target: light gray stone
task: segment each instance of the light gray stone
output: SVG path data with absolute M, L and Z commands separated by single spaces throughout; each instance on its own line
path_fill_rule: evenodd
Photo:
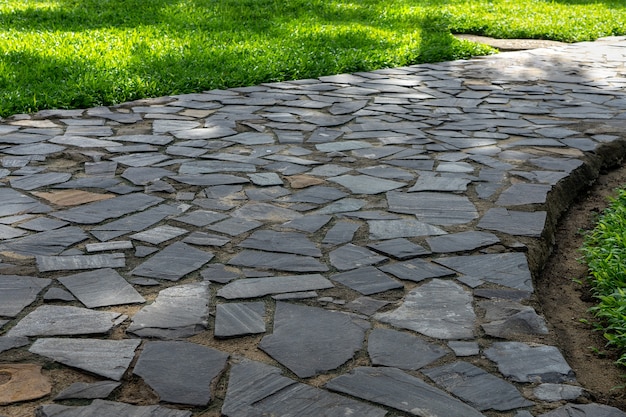
M 127 281 L 114 270 L 109 268 L 96 270 L 57 278 L 76 298 L 89 308 L 93 308 L 124 304 L 143 303 L 145 300 Z
M 39 272 L 60 271 L 80 270 L 89 269 L 112 268 L 120 268 L 126 266 L 125 255 L 122 253 L 114 253 L 110 254 L 88 255 L 45 256 L 36 256 L 37 265 Z

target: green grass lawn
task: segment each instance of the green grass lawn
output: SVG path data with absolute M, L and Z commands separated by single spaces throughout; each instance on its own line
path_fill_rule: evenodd
M 597 306 L 591 309 L 595 316 L 599 321 L 595 324 L 597 329 L 603 332 L 609 346 L 616 348 L 622 354 L 617 363 L 626 367 L 626 188 L 618 191 L 618 196 L 612 200 L 610 207 L 601 215 L 594 230 L 586 235 L 583 247 L 584 261 L 588 265 L 590 273 L 589 281 L 598 302 Z
M 490 48 L 453 38 L 451 32 L 482 34 L 498 37 L 522 37 L 574 41 L 591 40 L 601 36 L 626 34 L 626 2 L 621 0 L 58 0 L 0 0 L 0 116 L 49 108 L 71 108 L 107 105 L 140 98 L 256 84 L 267 82 L 462 58 L 494 52 Z

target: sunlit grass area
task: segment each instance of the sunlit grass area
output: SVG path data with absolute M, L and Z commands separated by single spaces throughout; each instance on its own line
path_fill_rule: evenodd
M 492 53 L 490 48 L 454 38 L 452 32 L 484 34 L 496 37 L 522 37 L 572 41 L 591 40 L 601 36 L 626 34 L 626 3 L 621 0 L 259 0 L 0 0 L 0 116 L 49 108 L 72 108 L 108 105 L 145 97 L 175 94 L 356 71 L 463 58 Z

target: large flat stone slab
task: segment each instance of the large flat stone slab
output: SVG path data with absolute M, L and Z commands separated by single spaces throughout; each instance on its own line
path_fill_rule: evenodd
M 344 271 L 382 263 L 389 258 L 380 255 L 360 246 L 349 243 L 334 250 L 329 254 L 330 262 L 337 270 Z
M 215 318 L 215 328 L 214 333 L 216 338 L 234 337 L 262 333 L 266 332 L 265 317 L 266 308 L 264 302 L 247 302 L 245 303 L 238 303 L 218 304 L 216 309 Z
M 56 401 L 67 399 L 105 399 L 117 388 L 122 384 L 120 382 L 110 381 L 101 381 L 92 383 L 77 382 L 72 384 L 53 398 Z
M 26 256 L 49 256 L 58 255 L 73 245 L 87 239 L 89 237 L 81 228 L 69 226 L 53 230 L 45 231 L 7 241 L 0 244 L 0 249 Z
M 246 239 L 239 244 L 241 247 L 266 251 L 288 253 L 306 256 L 321 257 L 322 255 L 321 251 L 313 242 L 309 240 L 305 234 L 294 232 L 278 232 L 270 230 L 261 230 L 253 233 Z
M 393 279 L 375 267 L 368 266 L 333 275 L 329 278 L 334 281 L 346 286 L 364 295 L 370 295 L 394 289 L 403 288 L 403 284 Z
M 81 224 L 96 224 L 108 219 L 118 218 L 131 213 L 144 210 L 161 202 L 161 198 L 144 194 L 137 193 L 133 193 L 114 198 L 83 205 L 66 210 L 52 213 L 53 216 L 71 222 Z
M 110 254 L 83 255 L 49 256 L 41 255 L 36 257 L 37 265 L 39 272 L 62 271 L 66 271 L 90 269 L 111 268 L 121 268 L 125 266 L 125 255 L 122 253 L 112 253 Z
M 390 274 L 395 276 L 400 279 L 416 282 L 420 282 L 429 278 L 438 278 L 450 276 L 454 276 L 455 272 L 452 270 L 422 259 L 411 259 L 406 261 L 393 263 L 381 266 L 379 269 Z
M 181 242 L 177 242 L 168 246 L 149 259 L 132 270 L 132 275 L 174 281 L 178 281 L 186 275 L 200 268 L 211 260 L 215 256 L 210 252 L 198 249 Z
M 327 266 L 314 257 L 298 255 L 287 253 L 268 252 L 255 250 L 244 250 L 232 258 L 227 264 L 231 265 L 291 272 L 324 272 L 328 270 Z
M 394 191 L 389 191 L 387 197 L 390 211 L 398 213 L 412 214 L 416 216 L 419 221 L 434 225 L 449 225 L 466 224 L 479 217 L 475 207 L 467 197 L 446 193 L 421 192 L 413 193 L 405 193 Z
M 226 285 L 218 291 L 217 295 L 226 299 L 249 298 L 253 298 L 260 297 L 271 294 L 278 294 L 317 290 L 325 289 L 334 287 L 334 284 L 319 274 L 308 274 L 304 275 L 284 276 L 257 278 L 239 279 Z
M 259 345 L 260 348 L 301 378 L 307 378 L 337 368 L 349 360 L 356 352 L 362 348 L 366 331 L 369 327 L 369 323 L 346 313 L 331 311 L 320 308 L 277 302 L 274 320 L 274 331 L 272 335 L 265 336 Z
M 170 409 L 159 405 L 139 406 L 97 399 L 87 406 L 69 406 L 57 404 L 47 404 L 40 407 L 37 411 L 36 417 L 91 417 L 114 416 L 137 417 L 191 417 L 191 411 Z
M 625 417 L 626 413 L 614 407 L 601 404 L 591 403 L 593 404 L 569 404 L 547 413 L 542 414 L 538 417 Z
M 373 365 L 392 367 L 408 370 L 417 370 L 435 361 L 449 353 L 449 351 L 435 344 L 427 342 L 424 340 L 411 334 L 390 329 L 376 328 L 369 333 L 367 349 Z
M 76 298 L 89 308 L 93 308 L 124 304 L 143 303 L 145 300 L 127 281 L 114 270 L 109 268 L 95 270 L 58 278 L 58 281 L 62 283 Z
M 0 275 L 0 316 L 13 317 L 17 316 L 24 308 L 34 302 L 38 296 L 40 292 L 52 282 L 50 279 L 16 275 Z

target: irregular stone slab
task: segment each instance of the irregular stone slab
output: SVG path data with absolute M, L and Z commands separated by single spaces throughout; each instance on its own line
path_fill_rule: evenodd
M 122 378 L 134 357 L 135 350 L 141 342 L 140 340 L 110 340 L 88 339 L 56 338 L 43 338 L 38 340 L 29 348 L 30 352 L 46 357 L 71 367 L 77 368 L 117 381 Z
M 202 246 L 215 246 L 220 247 L 226 245 L 231 240 L 223 236 L 211 234 L 200 232 L 194 232 L 182 240 L 185 243 Z
M 32 190 L 43 187 L 66 182 L 71 178 L 71 174 L 67 173 L 57 173 L 51 172 L 18 177 L 14 178 L 10 180 L 11 187 L 24 190 Z
M 336 268 L 341 271 L 353 269 L 366 266 L 379 264 L 387 260 L 389 258 L 377 254 L 367 249 L 350 243 L 332 251 L 329 256 L 331 264 Z
M 491 254 L 442 258 L 436 259 L 436 262 L 470 277 L 476 277 L 497 284 L 524 291 L 533 292 L 532 278 L 526 257 L 523 253 L 503 253 L 501 254 Z
M 531 345 L 519 342 L 496 342 L 488 349 L 484 351 L 486 357 L 496 363 L 500 372 L 505 376 L 517 382 L 539 382 L 558 383 L 574 380 L 574 373 L 556 347 L 544 345 Z
M 477 226 L 484 229 L 498 231 L 518 236 L 541 237 L 544 230 L 547 214 L 545 211 L 527 212 L 509 210 L 502 208 L 492 208 L 485 214 Z
M 485 310 L 485 320 L 489 322 L 481 325 L 486 334 L 491 336 L 508 339 L 518 339 L 521 335 L 538 334 L 547 334 L 548 330 L 544 319 L 536 313 L 532 307 L 523 305 L 509 300 L 503 301 L 494 301 L 483 301 L 479 303 L 480 307 Z
M 368 223 L 370 235 L 369 236 L 371 240 L 380 240 L 400 238 L 425 236 L 442 235 L 448 233 L 435 226 L 411 219 L 391 219 L 389 220 L 369 220 Z
M 357 223 L 346 221 L 339 221 L 334 224 L 332 228 L 328 230 L 322 241 L 322 244 L 329 245 L 337 245 L 347 243 L 353 240 L 354 235 L 361 225 Z
M 569 404 L 550 412 L 542 414 L 537 417 L 625 417 L 626 413 L 616 408 L 605 405 L 592 403 L 593 404 Z
M 122 253 L 113 253 L 111 254 L 87 255 L 48 256 L 36 256 L 37 266 L 40 272 L 71 270 L 93 269 L 106 268 L 119 268 L 125 266 L 125 255 Z
M 337 368 L 352 358 L 356 351 L 361 350 L 365 337 L 365 333 L 369 328 L 369 323 L 346 313 L 331 311 L 320 308 L 277 302 L 274 320 L 274 331 L 272 335 L 265 336 L 259 345 L 261 349 L 301 378 L 307 378 Z
M 207 227 L 207 229 L 217 232 L 227 234 L 234 237 L 252 230 L 257 228 L 263 225 L 263 223 L 258 221 L 232 217 L 218 223 L 213 224 Z
M 419 282 L 429 278 L 452 276 L 455 275 L 454 271 L 424 260 L 418 259 L 414 259 L 382 266 L 379 268 L 385 272 L 389 273 L 401 279 L 410 281 Z
M 500 194 L 500 196 L 496 202 L 497 205 L 502 206 L 511 206 L 531 204 L 542 204 L 546 203 L 547 195 L 552 188 L 550 185 L 536 184 L 527 184 L 519 183 L 517 184 L 513 184 L 507 189 Z
M 326 265 L 313 257 L 290 254 L 258 251 L 254 250 L 245 250 L 229 260 L 228 264 L 232 265 L 266 269 L 270 269 L 293 272 L 324 272 L 329 269 Z
M 52 213 L 53 216 L 71 222 L 81 224 L 96 224 L 108 219 L 117 218 L 138 211 L 144 210 L 163 201 L 161 198 L 139 193 L 132 193 L 111 199 L 92 203 L 76 207 L 66 210 Z
M 211 186 L 235 184 L 242 184 L 249 183 L 249 179 L 229 174 L 203 174 L 199 175 L 174 175 L 169 177 L 178 182 L 190 185 L 201 186 Z
M 131 241 L 111 241 L 113 242 L 85 244 L 85 248 L 88 253 L 107 251 L 121 250 L 128 249 L 132 249 L 133 245 Z
M 534 403 L 525 399 L 514 385 L 483 370 L 467 362 L 460 361 L 435 368 L 424 370 L 423 373 L 449 392 L 466 402 L 473 407 L 481 411 L 488 410 L 504 411 L 533 406 Z
M 185 234 L 189 232 L 185 229 L 184 229 L 167 225 L 163 225 L 165 226 L 160 226 L 138 233 L 131 235 L 130 238 L 157 245 L 164 242 Z
M 131 167 L 141 167 L 152 166 L 169 159 L 169 157 L 160 153 L 156 152 L 145 152 L 141 153 L 134 153 L 126 155 L 120 156 L 115 157 L 111 159 L 117 163 Z
M 192 413 L 190 411 L 169 409 L 165 407 L 156 405 L 146 406 L 136 406 L 128 404 L 97 399 L 87 406 L 68 406 L 56 404 L 49 404 L 41 406 L 37 411 L 36 417 L 90 417 L 113 416 L 138 417 L 191 417 Z
M 467 185 L 472 182 L 470 179 L 445 176 L 421 175 L 416 182 L 411 188 L 406 191 L 411 192 L 420 192 L 424 191 L 445 192 L 452 192 L 456 193 L 465 192 L 467 189 Z
M 41 372 L 42 367 L 34 364 L 0 364 L 0 375 L 4 376 L 8 376 L 9 380 L 4 383 L 0 383 L 0 405 L 6 405 L 18 402 L 32 400 L 44 397 L 51 392 L 52 386 L 48 379 Z
M 217 296 L 228 299 L 247 298 L 254 298 L 272 294 L 290 293 L 304 291 L 320 290 L 334 287 L 334 285 L 320 274 L 311 274 L 307 275 L 287 276 L 239 279 L 226 285 L 218 291 Z
M 36 200 L 10 188 L 0 188 L 0 201 L 2 201 L 2 205 L 0 205 L 0 217 L 9 216 L 21 213 L 27 213 L 35 211 L 39 208 L 44 207 L 43 205 Z
M 426 342 L 419 338 L 410 334 L 389 329 L 375 328 L 369 335 L 367 349 L 373 365 L 378 365 L 403 369 L 408 370 L 417 370 L 427 365 L 448 354 L 447 350 L 437 345 Z
M 9 275 L 0 275 L 0 316 L 11 317 L 15 317 L 27 306 L 34 302 L 41 291 L 51 283 L 51 280 L 46 278 L 38 278 L 29 276 Z
M 245 172 L 255 172 L 256 168 L 255 165 L 238 162 L 211 160 L 194 160 L 181 164 L 181 165 L 178 171 L 180 175 L 187 175 L 210 174 L 222 172 L 236 172 L 240 173 Z
M 78 307 L 69 306 L 41 305 L 18 322 L 6 335 L 10 337 L 33 336 L 54 336 L 69 335 L 102 334 L 109 332 L 115 326 L 127 318 L 120 313 L 100 311 L 96 311 Z
M 431 252 L 421 246 L 403 238 L 397 238 L 367 245 L 370 248 L 383 253 L 397 259 L 403 260 L 430 254 Z
M 34 219 L 23 223 L 20 223 L 19 228 L 23 229 L 40 232 L 52 230 L 60 228 L 68 225 L 68 222 L 47 218 L 49 217 L 38 217 Z
M 264 317 L 265 315 L 265 304 L 262 302 L 249 302 L 243 303 L 217 304 L 215 320 L 215 337 L 226 337 L 243 336 L 253 334 L 264 333 L 266 329 Z
M 277 232 L 269 230 L 261 230 L 255 232 L 237 246 L 246 248 L 285 253 L 297 254 L 305 256 L 322 257 L 321 250 L 303 234 L 294 232 Z
M 132 322 L 127 331 L 141 337 L 154 337 L 168 339 L 188 337 L 205 330 L 208 324 L 207 320 L 209 312 L 208 302 L 209 298 L 209 282 L 201 282 L 176 286 L 161 290 L 153 303 L 144 307 L 133 316 Z
M 492 233 L 476 231 L 466 231 L 468 232 L 463 232 L 427 238 L 426 240 L 432 251 L 436 253 L 445 253 L 471 251 L 475 249 L 499 243 L 500 239 Z
M 91 383 L 77 382 L 72 384 L 57 395 L 53 400 L 58 401 L 68 399 L 106 399 L 115 389 L 121 385 L 121 382 L 107 381 L 98 381 L 100 382 Z
M 478 217 L 478 213 L 474 205 L 464 196 L 459 196 L 447 193 L 438 193 L 426 192 L 412 193 L 408 194 L 394 191 L 387 192 L 387 198 L 389 206 L 389 211 L 394 212 L 408 214 L 414 214 L 418 220 L 429 224 L 440 225 L 452 225 L 469 223 Z
M 131 274 L 133 275 L 172 281 L 177 281 L 186 275 L 200 268 L 211 260 L 214 256 L 212 253 L 194 248 L 182 242 L 177 242 L 168 246 L 149 259 L 132 270 Z
M 62 151 L 66 149 L 65 147 L 58 145 L 43 143 L 35 143 L 33 144 L 28 144 L 16 146 L 13 146 L 9 148 L 3 149 L 3 153 L 14 155 L 47 155 L 57 153 Z
M 206 406 L 211 400 L 211 385 L 216 377 L 224 370 L 229 354 L 196 344 L 180 341 L 154 341 L 146 343 L 134 369 L 133 373 L 141 377 L 159 396 L 161 401 L 173 403 L 200 406 Z
M 533 390 L 533 394 L 538 400 L 554 402 L 565 400 L 568 401 L 577 399 L 583 395 L 585 391 L 582 387 L 570 385 L 545 383 L 538 386 Z
M 249 220 L 267 222 L 284 222 L 296 219 L 303 215 L 293 210 L 292 210 L 265 203 L 249 203 L 232 212 L 232 216 L 243 218 Z
M 383 193 L 389 191 L 406 186 L 406 183 L 383 179 L 366 175 L 345 175 L 337 177 L 329 178 L 330 181 L 338 183 L 348 189 L 354 194 L 362 194 L 371 195 Z
M 389 304 L 387 301 L 377 300 L 373 298 L 367 297 L 359 297 L 344 305 L 346 308 L 352 311 L 369 316 L 373 314 L 381 308 Z
M 172 175 L 172 171 L 165 169 L 161 168 L 147 167 L 132 167 L 127 169 L 122 173 L 121 177 L 127 180 L 136 185 L 145 185 L 154 182 L 170 175 Z
M 125 304 L 143 303 L 145 300 L 127 281 L 114 270 L 109 268 L 106 268 L 98 270 L 85 272 L 58 278 L 58 281 L 62 283 L 76 298 L 89 308 L 93 308 Z
M 97 234 L 93 231 L 115 231 L 124 232 L 122 234 L 130 232 L 138 232 L 147 228 L 159 222 L 169 216 L 180 214 L 181 212 L 179 208 L 173 205 L 164 204 L 149 209 L 142 212 L 126 216 L 122 218 L 93 228 L 91 233 L 95 235 Z
M 284 227 L 306 232 L 313 233 L 320 229 L 329 222 L 332 218 L 332 216 L 324 215 L 305 215 L 301 217 L 285 223 L 283 225 Z
M 347 194 L 333 187 L 319 186 L 314 186 L 285 197 L 281 198 L 281 201 L 297 203 L 301 203 L 324 204 L 341 199 L 347 196 Z
M 400 307 L 392 311 L 374 314 L 374 318 L 397 327 L 412 330 L 437 339 L 467 339 L 475 337 L 474 329 L 476 318 L 472 305 L 473 298 L 471 294 L 454 282 L 437 279 L 433 280 L 409 292 Z
M 397 368 L 371 367 L 358 367 L 348 374 L 337 377 L 326 384 L 328 389 L 384 405 L 420 417 L 485 417 L 481 413 L 444 392 L 427 384 L 420 379 L 405 373 Z
M 244 359 L 232 366 L 226 395 L 221 412 L 225 417 L 250 417 L 264 415 L 311 417 L 327 416 L 336 417 L 353 415 L 361 417 L 383 417 L 388 413 L 384 410 L 361 402 L 300 383 L 281 375 L 281 369 L 262 363 Z
M 0 336 L 0 353 L 12 349 L 28 345 L 30 342 L 28 338 L 24 337 L 16 337 Z M 2 320 L 5 323 L 9 321 Z M 0 327 L 1 329 L 1 324 Z
M 367 204 L 365 200 L 350 198 L 344 198 L 329 204 L 322 208 L 316 211 L 317 214 L 331 214 L 340 213 L 351 212 L 359 210 Z
M 448 341 L 448 347 L 453 350 L 455 355 L 459 357 L 466 356 L 474 356 L 480 354 L 480 348 L 477 342 L 471 341 Z
M 1 251 L 8 251 L 27 256 L 34 256 L 39 255 L 43 256 L 56 255 L 66 250 L 71 246 L 88 238 L 88 236 L 80 227 L 63 227 L 63 228 L 42 232 L 18 238 L 0 244 Z
M 338 282 L 362 294 L 367 295 L 375 294 L 393 289 L 403 288 L 403 284 L 393 279 L 378 269 L 372 266 L 359 268 L 346 272 L 334 275 L 330 277 L 333 281 Z
M 206 226 L 208 225 L 224 219 L 228 217 L 227 215 L 220 213 L 212 211 L 206 210 L 197 210 L 192 212 L 176 218 L 175 220 L 181 222 L 192 225 L 200 227 Z
M 248 176 L 252 182 L 254 185 L 266 187 L 269 186 L 283 185 L 282 179 L 276 173 L 270 172 L 265 173 L 248 174 Z

